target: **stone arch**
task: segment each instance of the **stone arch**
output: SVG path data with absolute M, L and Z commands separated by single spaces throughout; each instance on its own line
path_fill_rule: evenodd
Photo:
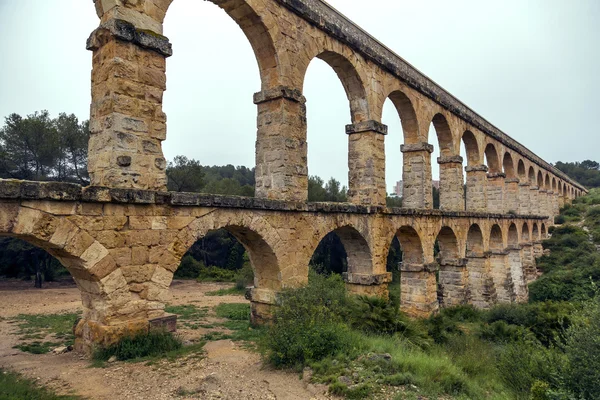
M 504 174 L 505 172 L 507 178 L 516 178 L 517 176 L 515 173 L 513 158 L 509 152 L 505 152 L 503 159 L 503 166 Z
M 546 239 L 547 234 L 546 225 L 543 223 L 542 222 L 540 229 L 540 239 L 542 239 L 542 240 Z
M 465 147 L 467 158 L 467 165 L 471 166 L 480 164 L 481 160 L 479 146 L 478 142 L 475 136 L 471 131 L 468 130 L 463 133 L 462 138 Z
M 335 72 L 339 78 L 343 86 L 350 105 L 351 120 L 353 124 L 364 121 L 369 119 L 370 113 L 364 83 L 355 65 L 345 56 L 339 53 L 332 51 L 326 50 L 317 55 L 316 58 L 320 59 L 328 64 Z M 308 67 L 303 73 L 302 78 L 302 86 L 304 86 L 304 81 Z
M 489 245 L 490 251 L 504 251 L 504 243 L 502 230 L 498 224 L 494 224 L 491 229 L 490 236 Z
M 412 264 L 423 264 L 425 259 L 424 255 L 424 251 L 421 238 L 417 231 L 412 226 L 402 226 L 397 230 L 395 235 L 400 243 L 403 254 L 403 263 Z
M 438 256 L 442 260 L 457 260 L 460 256 L 460 251 L 458 242 L 457 237 L 453 230 L 449 226 L 444 226 L 440 231 L 437 236 L 437 241 L 439 245 L 440 250 Z
M 437 113 L 432 119 L 432 123 L 434 126 L 436 134 L 438 141 L 440 152 L 441 157 L 448 157 L 456 155 L 456 146 L 455 146 L 451 128 L 445 116 L 441 113 Z
M 348 273 L 359 274 L 373 274 L 373 269 L 371 251 L 369 245 L 361 233 L 353 227 L 349 225 L 345 225 L 334 230 L 332 232 L 338 235 L 343 245 L 347 255 L 348 269 Z
M 556 193 L 557 193 L 558 190 L 557 181 L 555 177 L 553 177 L 552 180 L 552 191 Z
M 525 165 L 522 159 L 519 159 L 518 164 L 517 171 L 519 179 L 520 178 L 526 178 L 526 172 Z
M 81 351 L 89 352 L 93 343 L 100 344 L 111 344 L 115 338 L 108 325 L 118 326 L 130 322 L 124 310 L 132 304 L 133 299 L 126 280 L 119 266 L 107 248 L 91 236 L 85 229 L 86 222 L 85 218 L 77 218 L 71 221 L 68 216 L 54 216 L 52 203 L 40 202 L 40 204 L 31 204 L 28 208 L 17 203 L 3 205 L 0 220 L 0 235 L 23 240 L 46 251 L 58 260 L 69 271 L 81 293 L 83 315 L 75 330 L 76 340 L 76 348 Z M 148 315 L 141 316 L 146 324 Z M 111 329 L 120 330 L 123 326 Z
M 530 166 L 528 172 L 528 177 L 529 183 L 533 186 L 537 186 L 536 184 L 536 180 L 535 171 L 533 166 Z
M 467 236 L 466 249 L 467 255 L 479 254 L 483 254 L 484 250 L 484 244 L 482 230 L 478 224 L 474 224 L 470 226 Z
M 536 183 L 539 189 L 543 189 L 544 185 L 543 175 L 541 170 L 538 170 Z
M 498 153 L 495 146 L 489 142 L 485 149 L 485 155 L 487 162 L 489 173 L 500 173 L 501 171 L 500 163 Z
M 252 46 L 259 68 L 263 90 L 283 84 L 280 79 L 278 56 L 274 44 L 273 30 L 266 28 L 274 24 L 267 12 L 258 13 L 256 2 L 252 0 L 233 0 L 224 2 L 215 0 L 208 0 L 222 9 L 235 21 L 242 30 Z M 155 32 L 162 34 L 162 25 L 169 9 L 174 0 L 146 0 L 145 15 L 160 23 L 160 32 Z M 123 8 L 132 8 L 140 2 L 124 2 Z M 101 3 L 122 3 L 116 0 L 96 1 L 97 6 Z
M 544 184 L 544 188 L 547 190 L 551 190 L 551 183 L 549 174 L 545 174 Z
M 419 122 L 413 105 L 410 99 L 406 94 L 399 90 L 396 90 L 389 94 L 388 98 L 391 100 L 399 115 L 403 131 L 404 143 L 407 144 L 415 144 L 419 142 Z
M 521 243 L 529 243 L 531 239 L 530 238 L 530 231 L 528 223 L 524 222 L 522 226 L 521 237 Z
M 532 227 L 532 238 L 531 236 L 532 241 L 536 241 L 540 239 L 540 235 L 538 225 L 537 223 L 534 223 Z
M 511 223 L 509 227 L 508 236 L 507 235 L 508 245 L 511 246 L 518 246 L 519 244 L 519 235 L 517 227 L 515 223 Z
M 242 211 L 238 214 L 232 215 L 225 213 L 214 216 L 210 215 L 198 218 L 182 229 L 174 241 L 166 250 L 172 257 L 163 257 L 165 268 L 173 272 L 176 270 L 182 257 L 194 243 L 212 231 L 223 229 L 232 234 L 244 247 L 249 257 L 255 276 L 255 288 L 277 290 L 282 289 L 282 275 L 275 247 L 267 242 L 267 238 L 275 239 L 277 235 L 275 230 L 265 221 L 261 218 L 247 218 Z

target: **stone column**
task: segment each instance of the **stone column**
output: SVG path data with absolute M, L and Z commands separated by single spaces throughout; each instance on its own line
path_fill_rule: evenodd
M 87 42 L 87 49 L 93 51 L 92 88 L 88 168 L 92 186 L 105 186 L 115 188 L 130 188 L 150 190 L 166 190 L 166 164 L 161 145 L 166 136 L 166 116 L 162 110 L 163 93 L 166 88 L 166 58 L 172 55 L 171 45 L 166 37 L 135 28 L 130 22 L 113 19 L 103 23 L 91 35 Z
M 532 282 L 537 279 L 537 271 L 533 254 L 533 243 L 522 243 L 521 256 L 524 274 L 524 278 L 527 284 Z
M 419 143 L 415 144 L 408 144 L 400 146 L 403 154 L 403 208 L 420 209 L 430 209 L 433 207 L 431 170 L 431 154 L 433 151 L 433 146 L 427 143 Z
M 380 297 L 387 299 L 389 297 L 388 286 L 392 279 L 392 273 L 376 274 L 377 275 L 370 274 L 344 273 L 343 278 L 346 283 L 346 288 L 349 293 L 357 295 L 362 295 Z
M 454 156 L 450 157 L 439 157 L 437 160 L 440 170 L 440 209 L 446 211 L 465 211 L 465 202 L 463 184 L 463 179 L 462 168 L 463 158 L 460 156 Z
M 536 186 L 531 186 L 530 189 L 530 214 L 533 215 L 540 215 L 540 206 L 538 197 L 539 193 L 539 188 Z
M 555 216 L 560 214 L 560 207 L 561 209 L 560 200 L 561 198 L 558 192 L 554 192 L 556 193 L 553 193 L 554 215 Z
M 490 173 L 486 176 L 488 177 L 486 186 L 487 190 L 487 211 L 494 213 L 503 213 L 504 209 L 504 187 L 506 175 L 503 173 Z
M 256 186 L 255 193 L 256 197 L 277 200 L 305 202 L 308 197 L 308 180 L 306 130 L 306 100 L 299 90 L 281 86 L 271 89 L 265 90 L 254 95 L 254 102 L 258 108 L 258 127 L 256 147 Z
M 544 189 L 539 189 L 537 199 L 538 197 L 539 210 L 538 208 L 539 215 L 545 216 L 549 216 L 550 214 L 548 204 L 548 198 L 547 191 Z
M 477 165 L 475 166 L 467 166 L 465 169 L 467 176 L 466 187 L 467 185 L 466 194 L 466 210 L 472 212 L 487 212 L 487 174 L 488 168 L 484 165 Z
M 483 309 L 488 309 L 496 303 L 497 297 L 493 279 L 491 275 L 490 258 L 490 253 L 480 253 L 470 252 L 467 257 L 468 261 L 467 266 L 472 303 L 475 307 Z
M 387 132 L 387 126 L 373 120 L 345 126 L 349 141 L 348 159 L 349 173 L 349 201 L 355 204 L 385 206 L 386 202 L 385 169 L 385 144 L 384 139 Z
M 504 197 L 504 213 L 507 214 L 510 212 L 517 214 L 520 213 L 519 204 L 519 194 L 520 196 L 519 187 L 519 179 L 515 178 L 509 178 L 505 180 Z
M 278 305 L 278 293 L 271 289 L 261 289 L 253 287 L 246 292 L 246 299 L 251 301 L 251 321 L 252 325 L 256 326 L 268 324 L 272 320 L 274 311 Z
M 439 288 L 441 292 L 441 307 L 450 307 L 459 305 L 470 304 L 471 298 L 469 287 L 469 277 L 467 267 L 467 259 L 461 258 L 452 260 L 448 259 L 445 260 L 437 259 L 440 267 L 439 276 Z
M 531 204 L 530 183 L 519 183 L 519 204 L 518 211 L 520 215 L 528 215 L 532 214 L 531 208 Z
M 498 251 L 496 250 L 491 252 L 490 257 L 490 265 L 496 291 L 498 303 L 510 303 L 515 301 L 515 293 L 511 273 L 508 262 L 509 261 L 508 257 L 509 253 L 508 251 Z
M 559 213 L 561 208 L 562 209 L 565 205 L 566 203 L 565 201 L 565 197 L 561 195 L 559 195 L 558 199 Z
M 522 247 L 518 245 L 513 245 L 508 247 L 508 261 L 516 298 L 516 301 L 520 303 L 526 303 L 528 300 L 528 288 L 522 260 Z
M 436 278 L 437 264 L 414 264 L 402 263 L 401 268 L 401 310 L 410 316 L 414 317 L 425 318 L 438 311 L 439 307 L 437 296 L 437 285 Z

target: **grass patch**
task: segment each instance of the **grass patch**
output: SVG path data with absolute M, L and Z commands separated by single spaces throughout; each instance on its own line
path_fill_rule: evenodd
M 46 388 L 40 386 L 33 380 L 25 378 L 20 374 L 0 368 L 0 399 L 7 400 L 18 400 L 22 399 L 35 400 L 79 400 L 83 398 L 77 396 L 66 396 L 58 395 Z
M 250 314 L 250 303 L 222 303 L 215 307 L 215 312 L 218 317 L 236 321 L 248 321 Z
M 236 286 L 233 287 L 224 289 L 220 289 L 216 291 L 205 292 L 207 296 L 231 296 L 229 295 L 238 296 L 244 296 L 246 291 L 245 287 L 240 289 Z
M 23 342 L 14 347 L 26 352 L 36 354 L 44 354 L 61 345 L 66 346 L 73 345 L 74 341 L 73 327 L 80 315 L 72 313 L 65 313 L 63 314 L 54 314 L 48 315 L 42 314 L 28 315 L 22 314 L 15 317 L 11 320 L 16 322 L 18 328 L 19 340 Z M 51 340 L 42 340 L 47 337 L 53 338 Z

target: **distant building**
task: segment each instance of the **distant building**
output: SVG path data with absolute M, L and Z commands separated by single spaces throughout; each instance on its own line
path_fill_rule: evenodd
M 403 181 L 401 180 L 402 181 L 398 181 L 394 187 L 394 192 L 396 196 L 401 197 L 402 197 L 403 193 Z

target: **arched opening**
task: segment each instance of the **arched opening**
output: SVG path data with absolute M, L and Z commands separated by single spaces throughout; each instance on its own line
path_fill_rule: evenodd
M 350 197 L 358 196 L 361 185 L 360 166 L 352 164 L 353 154 L 359 150 L 353 148 L 362 133 L 345 134 L 344 127 L 350 123 L 354 124 L 365 120 L 368 114 L 363 83 L 351 62 L 341 55 L 330 51 L 325 51 L 310 62 L 303 83 L 303 92 L 306 98 L 307 139 L 309 186 L 309 201 L 323 200 L 311 196 L 310 188 L 319 177 L 326 182 L 333 178 L 343 194 L 341 200 L 345 200 L 347 188 L 351 191 Z
M 437 257 L 437 261 L 440 267 L 438 278 L 438 298 L 439 302 L 442 307 L 447 307 L 469 303 L 468 284 L 468 277 L 466 265 L 460 257 L 460 252 L 457 238 L 453 230 L 449 227 L 445 226 L 439 231 L 436 241 L 439 251 Z
M 488 172 L 491 174 L 496 174 L 502 172 L 500 165 L 499 158 L 496 148 L 493 144 L 488 144 L 485 149 L 485 153 L 486 164 L 488 168 Z
M 543 175 L 541 171 L 542 170 L 538 170 L 536 185 L 540 190 L 544 188 L 544 184 Z
M 390 194 L 388 198 L 388 206 L 401 207 L 404 194 L 405 177 L 403 177 L 404 163 L 404 158 L 400 148 L 404 144 L 413 144 L 418 143 L 418 122 L 414 108 L 409 98 L 402 91 L 394 91 L 389 95 L 384 104 L 382 112 L 382 123 L 388 126 L 388 134 L 385 138 L 385 157 L 386 181 L 387 189 Z
M 313 254 L 310 262 L 310 266 L 315 272 L 326 275 L 333 274 L 372 274 L 372 269 L 371 252 L 368 244 L 360 232 L 351 226 L 343 226 L 327 234 L 320 242 Z
M 462 163 L 456 147 L 450 126 L 445 116 L 438 113 L 433 117 L 429 131 L 429 137 L 428 142 L 432 141 L 431 136 L 437 136 L 437 146 L 434 145 L 434 151 L 432 155 L 432 200 L 433 208 L 452 211 L 459 211 L 464 209 L 464 191 L 462 187 L 463 182 Z
M 493 226 L 491 230 L 490 239 L 490 250 L 495 251 L 501 251 L 504 249 L 502 231 L 498 224 L 493 225 Z
M 528 173 L 528 177 L 530 185 L 533 187 L 537 186 L 535 174 L 535 171 L 533 167 L 534 166 L 530 166 Z
M 519 178 L 522 178 L 523 182 L 526 178 L 526 174 L 525 165 L 522 159 L 519 159 L 517 170 Z
M 204 2 L 176 0 L 173 4 L 167 0 L 164 6 L 168 11 L 164 24 L 164 33 L 174 45 L 174 55 L 167 59 L 167 70 L 168 89 L 164 95 L 163 111 L 168 115 L 168 134 L 163 146 L 165 156 L 170 162 L 167 168 L 170 190 L 196 191 L 219 194 L 254 196 L 254 173 L 257 136 L 257 112 L 251 96 L 272 82 L 276 76 L 275 50 L 264 23 L 245 1 L 237 0 L 217 5 Z M 185 172 L 187 176 L 201 170 L 193 167 L 193 161 L 204 166 L 203 175 L 183 187 L 175 183 Z M 227 38 L 227 50 L 223 50 L 223 40 L 208 40 L 203 42 L 201 52 L 197 51 L 199 37 Z M 206 54 L 219 54 L 218 62 L 206 62 Z
M 483 193 L 480 186 L 486 181 L 481 179 L 485 177 L 485 172 L 472 169 L 480 166 L 481 162 L 479 147 L 476 137 L 472 132 L 467 130 L 463 134 L 461 142 L 461 155 L 466 162 L 464 183 L 465 203 L 465 210 L 470 211 L 484 211 L 487 207 Z
M 550 177 L 547 173 L 545 176 L 544 184 L 544 188 L 547 190 L 551 190 L 551 184 Z
M 503 171 L 506 175 L 506 178 L 511 179 L 517 178 L 517 176 L 515 173 L 514 165 L 512 157 L 510 153 L 506 152 L 504 155 L 503 162 Z
M 547 237 L 547 232 L 546 227 L 544 223 L 541 224 L 540 233 L 540 238 L 541 240 L 545 240 Z
M 484 251 L 484 246 L 483 235 L 481 229 L 478 224 L 473 224 L 469 229 L 467 236 L 466 251 L 468 261 L 467 265 L 469 280 L 469 288 L 473 306 L 480 308 L 489 308 L 495 299 L 495 291 L 493 282 L 491 277 L 489 261 L 489 257 Z
M 538 225 L 537 223 L 534 223 L 532 229 L 532 240 L 535 241 L 539 241 L 540 239 L 540 237 Z

